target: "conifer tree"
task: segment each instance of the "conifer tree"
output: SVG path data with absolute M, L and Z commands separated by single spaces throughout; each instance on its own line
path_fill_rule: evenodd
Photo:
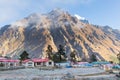
M 67 56 L 66 55 L 64 47 L 61 45 L 59 45 L 59 48 L 57 53 L 59 57 L 60 62 L 65 61 L 66 61 Z
M 53 60 L 53 49 L 51 45 L 48 45 L 47 50 L 46 51 L 49 59 Z
M 91 57 L 91 62 L 93 62 L 97 61 L 97 59 L 95 54 L 92 54 Z
M 29 54 L 25 51 L 24 50 L 22 54 L 21 54 L 19 59 L 22 61 L 26 59 L 29 59 L 28 55 L 29 57 Z
M 72 62 L 76 62 L 76 56 L 75 58 L 76 54 L 76 51 L 75 50 L 70 53 L 71 60 Z

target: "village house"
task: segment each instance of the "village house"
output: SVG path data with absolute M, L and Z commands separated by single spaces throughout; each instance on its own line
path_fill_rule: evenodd
M 0 67 L 5 67 L 6 68 L 19 66 L 19 60 L 8 59 L 3 57 L 0 57 Z
M 53 67 L 54 66 L 54 62 L 53 61 L 48 59 L 35 58 L 33 59 L 28 59 L 23 61 L 22 64 L 23 65 L 26 67 L 39 67 L 46 66 Z
M 22 65 L 26 67 L 41 67 L 45 66 L 52 67 L 54 66 L 54 62 L 53 61 L 48 59 L 35 58 L 33 59 L 27 59 L 23 61 L 22 60 Z M 7 68 L 13 67 L 17 67 L 20 66 L 20 60 L 9 59 L 2 57 L 0 57 L 0 67 Z

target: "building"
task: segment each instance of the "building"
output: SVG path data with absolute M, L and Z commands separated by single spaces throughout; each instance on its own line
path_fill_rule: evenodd
M 35 58 L 33 59 L 28 59 L 23 61 L 22 64 L 26 67 L 37 67 L 48 66 L 53 67 L 54 66 L 54 62 L 51 60 L 47 59 Z
M 61 63 L 56 63 L 54 64 L 58 67 L 67 68 L 65 67 L 70 67 L 72 65 L 68 62 L 63 62 Z
M 46 66 L 53 67 L 54 66 L 54 62 L 53 61 L 48 59 L 35 58 L 33 59 L 27 59 L 23 61 L 22 60 L 22 65 L 26 67 L 41 67 Z M 5 57 L 0 57 L 0 67 L 8 68 L 11 67 L 15 67 L 20 66 L 20 60 L 16 60 L 4 58 Z
M 3 57 L 0 57 L 0 67 L 5 67 L 6 68 L 19 66 L 19 60 L 8 59 Z

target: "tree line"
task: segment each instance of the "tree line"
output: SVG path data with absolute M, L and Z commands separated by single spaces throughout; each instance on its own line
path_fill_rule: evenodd
M 64 46 L 60 45 L 59 44 L 58 51 L 55 53 L 53 53 L 53 49 L 51 45 L 48 45 L 47 48 L 46 52 L 48 57 L 47 58 L 54 61 L 55 62 L 64 62 L 68 60 L 68 58 L 65 52 L 66 52 L 64 48 Z M 22 61 L 26 59 L 31 59 L 27 56 L 29 56 L 29 52 L 28 54 L 27 51 L 23 51 L 19 58 L 20 61 Z M 70 61 L 75 62 L 77 62 L 77 58 L 76 57 L 77 53 L 74 49 L 70 54 Z M 92 54 L 90 58 L 90 61 L 93 62 L 97 61 L 97 58 L 95 54 Z M 120 52 L 116 55 L 119 62 L 118 62 L 120 65 Z
M 64 46 L 60 45 L 59 44 L 58 50 L 54 55 L 53 50 L 53 49 L 51 45 L 48 45 L 46 52 L 48 56 L 49 59 L 54 61 L 55 62 L 64 62 L 68 60 L 68 58 L 65 52 L 66 52 L 64 48 Z M 75 63 L 76 62 L 78 61 L 76 55 L 77 57 L 77 53 L 78 54 L 76 50 L 74 50 L 69 54 L 70 58 L 69 60 Z M 94 54 L 92 54 L 91 57 L 90 61 L 91 59 L 91 62 L 97 61 L 96 55 Z
M 60 44 L 58 50 L 54 55 L 53 50 L 53 49 L 51 45 L 48 45 L 46 52 L 48 57 L 48 59 L 53 60 L 55 62 L 63 62 L 67 61 L 67 55 L 66 55 L 64 47 L 61 45 Z

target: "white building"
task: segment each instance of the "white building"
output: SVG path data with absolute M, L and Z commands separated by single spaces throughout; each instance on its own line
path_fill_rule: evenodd
M 54 62 L 53 61 L 48 59 L 43 59 L 37 58 L 35 59 L 28 59 L 23 61 L 22 64 L 26 67 L 37 67 L 48 66 L 53 67 L 54 66 Z
M 6 68 L 19 66 L 19 60 L 8 59 L 3 57 L 0 57 L 0 67 L 5 67 Z

